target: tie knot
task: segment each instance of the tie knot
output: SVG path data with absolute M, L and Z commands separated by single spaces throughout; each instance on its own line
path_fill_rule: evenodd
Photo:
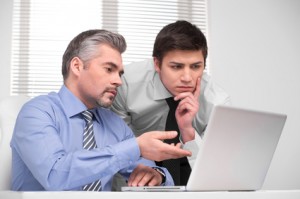
M 87 110 L 85 111 L 84 111 L 80 114 L 82 114 L 84 118 L 87 123 L 91 122 L 93 118 L 93 113 L 91 111 Z
M 166 101 L 170 109 L 171 110 L 172 110 L 176 109 L 179 103 L 179 101 L 175 101 L 174 98 L 175 97 L 168 97 L 170 98 L 166 98 Z

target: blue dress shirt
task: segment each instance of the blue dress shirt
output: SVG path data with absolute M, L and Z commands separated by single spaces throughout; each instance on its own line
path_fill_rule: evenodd
M 102 108 L 92 109 L 95 116 L 94 123 L 94 135 L 98 148 L 89 151 L 82 149 L 82 141 L 85 122 L 80 113 L 88 108 L 63 85 L 58 93 L 52 93 L 34 98 L 23 106 L 18 116 L 11 142 L 12 154 L 12 190 L 25 191 L 50 190 L 81 190 L 83 185 L 87 184 L 101 178 L 102 191 L 110 191 L 112 182 L 113 175 L 118 172 L 122 174 L 125 178 L 128 178 L 133 169 L 139 164 L 143 164 L 152 167 L 156 167 L 154 162 L 140 157 L 140 151 L 134 134 L 124 121 L 108 109 Z M 166 175 L 166 181 L 164 185 L 173 185 L 173 181 L 168 171 L 164 168 L 162 168 Z

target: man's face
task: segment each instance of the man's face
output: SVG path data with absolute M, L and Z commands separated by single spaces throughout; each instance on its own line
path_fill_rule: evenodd
M 201 50 L 196 51 L 186 50 L 174 50 L 167 53 L 163 58 L 161 65 L 159 65 L 159 61 L 154 57 L 155 69 L 159 74 L 162 82 L 167 89 L 173 96 L 177 96 L 179 93 L 186 92 L 194 92 L 198 77 L 201 78 L 204 70 L 204 58 Z
M 93 108 L 97 106 L 107 107 L 111 106 L 114 99 L 117 94 L 117 87 L 122 84 L 121 78 L 120 78 L 123 73 L 123 69 L 122 60 L 121 54 L 116 50 L 107 45 L 101 45 L 99 48 L 100 55 L 94 59 L 91 60 L 80 73 L 78 84 L 78 93 L 80 97 L 81 101 L 83 101 L 88 108 Z

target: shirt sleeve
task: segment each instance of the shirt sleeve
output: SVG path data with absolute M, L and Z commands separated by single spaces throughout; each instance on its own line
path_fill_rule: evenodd
M 167 169 L 163 167 L 159 167 L 155 166 L 158 168 L 165 174 L 165 182 L 164 182 L 160 185 L 165 186 L 174 186 L 174 182 L 172 177 L 171 176 L 171 175 Z
M 164 167 L 160 167 L 155 164 L 154 161 L 149 160 L 141 157 L 137 162 L 136 165 L 130 168 L 124 169 L 120 171 L 121 174 L 127 179 L 128 179 L 134 168 L 139 164 L 143 164 L 150 167 L 155 168 L 153 167 L 161 169 L 165 175 L 165 182 L 160 185 L 165 186 L 173 186 L 174 184 L 173 178 L 172 177 L 168 170 Z
M 180 137 L 180 141 L 182 144 L 182 148 L 186 150 L 188 150 L 192 152 L 192 154 L 189 158 L 188 156 L 187 158 L 191 167 L 192 169 L 193 167 L 193 166 L 197 157 L 199 150 L 200 147 L 202 143 L 202 139 L 196 131 L 195 132 L 195 139 L 187 142 L 184 145 L 181 139 Z
M 50 106 L 38 107 L 31 104 L 24 107 L 21 111 L 16 122 L 13 139 L 11 145 L 21 158 L 36 180 L 47 190 L 71 190 L 94 181 L 117 173 L 121 168 L 132 167 L 140 157 L 140 151 L 134 135 L 130 138 L 116 144 L 106 146 L 102 148 L 98 148 L 88 151 L 81 149 L 70 150 L 65 148 L 60 138 L 60 128 L 58 130 L 52 115 Z

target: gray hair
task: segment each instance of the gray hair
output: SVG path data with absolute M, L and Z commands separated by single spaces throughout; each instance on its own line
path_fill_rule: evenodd
M 71 60 L 75 57 L 79 57 L 85 65 L 92 59 L 99 55 L 98 48 L 102 44 L 106 44 L 117 50 L 122 54 L 126 49 L 126 41 L 122 35 L 105 30 L 97 29 L 85 31 L 76 36 L 69 44 L 67 48 L 64 53 L 62 63 L 62 73 L 64 81 L 68 77 L 70 64 Z

